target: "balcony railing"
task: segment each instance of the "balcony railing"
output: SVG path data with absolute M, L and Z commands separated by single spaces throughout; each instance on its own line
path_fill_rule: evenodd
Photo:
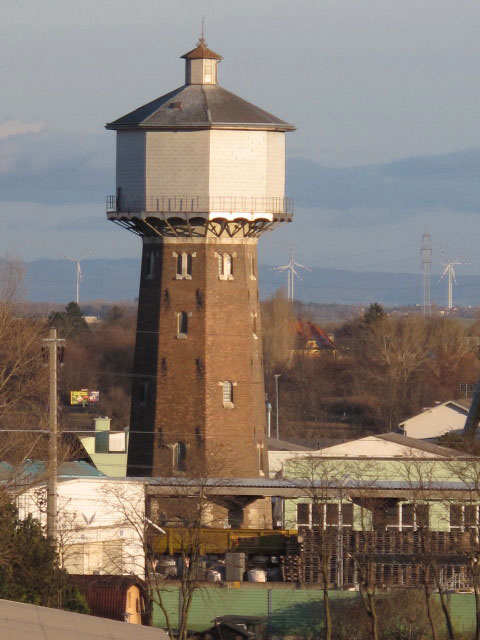
M 187 214 L 220 212 L 253 214 L 251 213 L 282 214 L 287 216 L 293 214 L 293 199 L 289 198 L 273 197 L 216 196 L 154 196 L 144 199 L 126 195 L 116 196 L 107 196 L 107 213 L 138 213 L 143 212 L 150 213 L 178 213 Z

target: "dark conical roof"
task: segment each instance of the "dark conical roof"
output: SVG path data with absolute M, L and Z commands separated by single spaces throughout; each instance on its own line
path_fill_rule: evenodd
M 139 128 L 144 129 L 171 129 L 240 128 L 266 130 L 289 131 L 294 130 L 294 126 L 289 124 L 217 85 L 206 85 L 191 84 L 185 85 L 138 108 L 105 126 L 112 130 Z

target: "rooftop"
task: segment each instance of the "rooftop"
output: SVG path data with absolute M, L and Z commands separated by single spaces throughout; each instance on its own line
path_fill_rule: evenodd
M 164 129 L 169 130 L 193 129 L 240 128 L 283 131 L 293 131 L 295 127 L 230 92 L 218 85 L 210 85 L 188 84 L 180 87 L 144 105 L 106 125 L 107 129 L 117 130 L 137 128 L 152 130 Z
M 181 56 L 181 58 L 188 59 L 214 59 L 219 61 L 223 59 L 220 55 L 208 48 L 206 45 L 205 38 L 201 37 L 198 42 L 197 47 Z
M 196 47 L 182 56 L 186 60 L 187 70 L 186 84 L 150 102 L 107 124 L 105 128 L 116 130 L 138 128 L 150 130 L 215 129 L 221 128 L 234 129 L 292 131 L 295 127 L 221 87 L 217 84 L 216 74 L 208 76 L 210 80 L 206 80 L 206 75 L 198 77 L 193 83 L 188 80 L 189 64 L 196 65 L 198 60 L 212 60 L 215 67 L 222 57 L 207 47 L 203 36 Z
M 0 636 L 9 640 L 38 640 L 66 638 L 70 640 L 110 640 L 114 639 L 123 640 L 167 640 L 168 636 L 165 632 L 159 629 L 102 618 L 23 603 L 0 600 Z

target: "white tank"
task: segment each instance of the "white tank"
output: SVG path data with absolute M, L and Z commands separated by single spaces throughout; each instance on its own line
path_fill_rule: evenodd
M 266 573 L 263 569 L 253 568 L 255 569 L 250 569 L 247 574 L 248 580 L 250 582 L 267 582 Z

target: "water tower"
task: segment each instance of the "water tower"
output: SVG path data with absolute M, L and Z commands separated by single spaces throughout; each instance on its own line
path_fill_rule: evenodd
M 107 199 L 107 218 L 140 236 L 143 246 L 133 381 L 128 476 L 196 475 L 206 469 L 212 475 L 227 477 L 252 477 L 267 474 L 266 418 L 258 284 L 257 245 L 259 237 L 292 219 L 292 201 L 285 197 L 285 133 L 294 127 L 220 87 L 217 82 L 217 68 L 222 57 L 208 48 L 202 37 L 196 48 L 182 56 L 186 64 L 184 85 L 106 125 L 117 133 L 116 195 Z

